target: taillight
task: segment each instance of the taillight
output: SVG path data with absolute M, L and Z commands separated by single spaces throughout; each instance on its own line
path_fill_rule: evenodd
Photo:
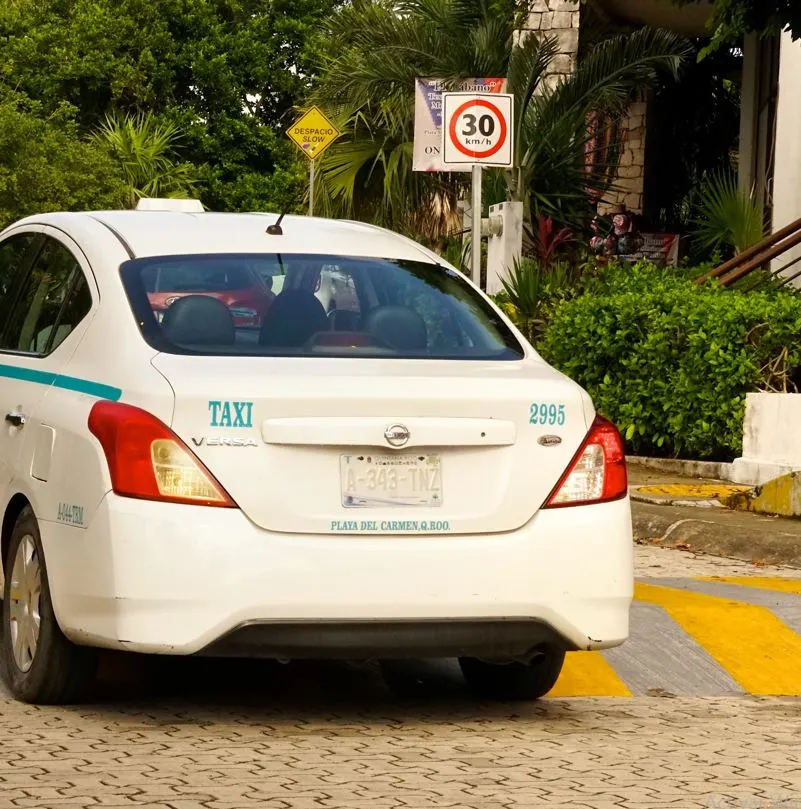
M 608 420 L 597 417 L 588 436 L 566 472 L 547 501 L 544 508 L 554 508 L 610 502 L 624 498 L 628 491 L 628 485 L 624 442 L 617 428 Z
M 162 422 L 152 414 L 133 406 L 101 400 L 93 406 L 88 419 L 89 430 L 98 438 L 106 456 L 114 492 L 122 496 L 179 503 L 235 508 L 235 504 L 209 471 L 182 441 Z

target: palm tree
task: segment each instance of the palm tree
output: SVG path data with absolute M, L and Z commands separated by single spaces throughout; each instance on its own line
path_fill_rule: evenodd
M 764 209 L 754 187 L 747 191 L 740 187 L 737 175 L 732 169 L 707 176 L 698 191 L 697 214 L 694 221 L 695 231 L 694 238 L 699 248 L 709 254 L 717 250 L 733 250 L 737 255 L 761 241 L 765 235 Z
M 523 201 L 529 221 L 542 215 L 570 225 L 585 221 L 591 210 L 590 195 L 608 192 L 614 176 L 615 149 L 607 149 L 604 159 L 587 160 L 588 122 L 593 113 L 612 119 L 623 116 L 634 94 L 654 86 L 663 74 L 676 75 L 683 60 L 693 52 L 689 43 L 673 33 L 650 29 L 607 39 L 593 46 L 570 77 L 554 82 L 551 71 L 558 52 L 556 39 L 531 36 L 516 42 L 515 32 L 520 28 L 520 6 L 511 0 L 356 0 L 336 13 L 329 26 L 327 56 L 323 61 L 313 100 L 330 108 L 347 135 L 320 160 L 320 195 L 331 213 L 374 220 L 420 234 L 419 222 L 426 219 L 432 232 L 445 226 L 466 181 L 458 174 L 419 174 L 411 171 L 415 78 L 437 77 L 454 87 L 463 78 L 508 76 L 509 91 L 515 94 L 516 169 L 488 172 L 490 195 Z M 429 216 L 432 209 L 441 214 L 435 220 Z
M 94 134 L 94 139 L 109 148 L 121 167 L 125 184 L 123 205 L 132 209 L 142 197 L 186 197 L 197 183 L 196 170 L 192 164 L 176 162 L 173 155 L 175 147 L 180 139 L 181 131 L 177 125 L 156 120 L 151 113 L 140 113 L 130 116 L 110 114 Z

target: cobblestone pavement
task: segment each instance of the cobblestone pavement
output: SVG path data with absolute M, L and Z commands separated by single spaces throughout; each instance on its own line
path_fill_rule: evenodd
M 273 809 L 436 809 L 491 809 L 550 806 L 637 809 L 664 807 L 801 808 L 801 699 L 752 695 L 743 683 L 760 664 L 747 668 L 712 643 L 715 663 L 737 684 L 726 696 L 676 696 L 667 688 L 641 694 L 635 686 L 626 697 L 550 697 L 537 704 L 488 705 L 471 700 L 452 663 L 420 664 L 408 671 L 404 696 L 388 691 L 375 664 L 304 663 L 285 666 L 230 661 L 173 661 L 125 658 L 124 676 L 112 665 L 93 705 L 70 708 L 34 708 L 0 698 L 0 808 L 115 807 L 238 809 L 252 806 Z M 798 598 L 799 572 L 763 569 L 659 549 L 638 549 L 638 572 L 643 606 L 663 611 L 693 638 L 703 634 L 705 610 L 722 622 L 733 608 L 716 603 L 740 604 L 749 620 L 782 611 L 787 631 L 792 610 L 783 599 Z M 636 686 L 637 671 L 615 661 L 609 665 L 629 685 Z M 760 666 L 769 673 L 776 661 L 766 658 Z M 657 632 L 649 647 L 665 645 Z M 711 588 L 718 595 L 697 603 Z M 728 601 L 734 593 L 751 601 Z M 786 648 L 792 662 L 796 649 Z
M 785 567 L 757 566 L 741 561 L 694 554 L 662 547 L 646 545 L 636 547 L 635 564 L 635 575 L 639 578 L 650 578 L 667 577 L 671 578 L 690 577 L 740 577 L 747 578 L 764 577 L 796 579 L 801 580 L 801 569 Z

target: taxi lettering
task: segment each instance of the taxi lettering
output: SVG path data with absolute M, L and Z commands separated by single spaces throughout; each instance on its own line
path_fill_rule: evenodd
M 248 428 L 253 427 L 252 418 L 253 402 L 213 400 L 208 403 L 210 414 L 210 427 Z

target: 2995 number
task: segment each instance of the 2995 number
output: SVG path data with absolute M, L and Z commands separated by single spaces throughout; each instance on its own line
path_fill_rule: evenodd
M 530 413 L 529 424 L 534 425 L 563 426 L 566 422 L 566 406 L 563 404 L 558 405 L 554 403 L 549 404 L 545 403 L 533 403 L 530 407 Z

